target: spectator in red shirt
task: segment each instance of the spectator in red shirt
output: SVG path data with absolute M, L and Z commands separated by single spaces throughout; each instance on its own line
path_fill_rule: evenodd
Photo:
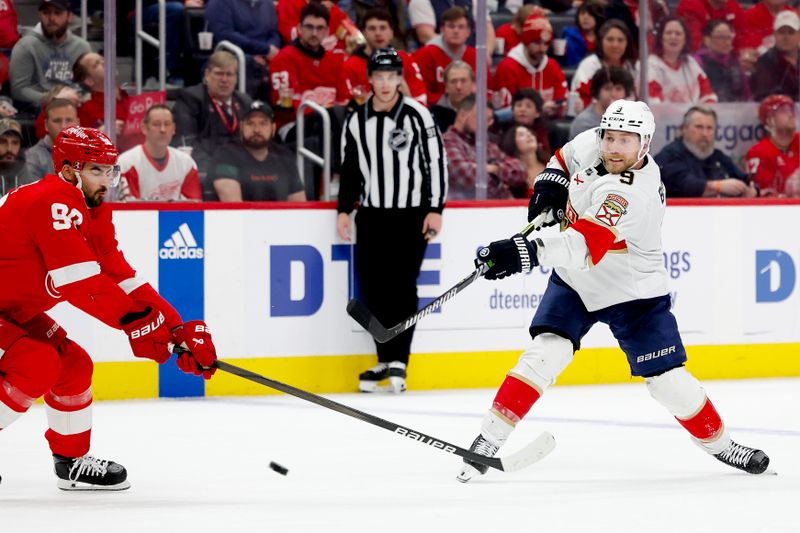
M 391 14 L 387 10 L 375 8 L 367 11 L 362 20 L 362 30 L 367 43 L 356 49 L 352 56 L 344 62 L 344 77 L 349 96 L 359 104 L 363 103 L 371 92 L 367 72 L 367 63 L 369 58 L 374 50 L 390 47 L 394 39 L 394 31 Z M 403 63 L 403 69 L 404 85 L 400 87 L 402 93 L 415 99 L 424 105 L 428 104 L 426 90 L 419 67 L 409 54 L 401 50 L 396 50 Z
M 426 86 L 429 103 L 434 103 L 439 101 L 445 91 L 444 76 L 444 70 L 451 61 L 461 60 L 467 63 L 474 71 L 476 67 L 476 57 L 475 48 L 466 44 L 468 38 L 470 34 L 470 28 L 466 12 L 461 7 L 452 7 L 444 12 L 442 19 L 441 35 L 434 37 L 423 47 L 417 50 L 413 55 L 421 71 L 423 80 Z
M 18 28 L 18 17 L 13 2 L 9 0 L 0 2 L 0 48 L 9 49 L 13 48 L 14 44 L 20 39 Z
M 786 10 L 795 11 L 790 6 L 786 5 L 786 0 L 763 0 L 745 11 L 742 19 L 743 21 L 741 30 L 742 34 L 739 39 L 742 47 L 756 49 L 759 54 L 763 54 L 768 49 L 775 45 L 775 39 L 773 33 L 773 28 L 775 16 L 782 11 Z
M 332 0 L 282 0 L 277 3 L 278 28 L 284 43 L 290 43 L 301 37 L 302 14 L 305 7 L 311 3 L 321 3 L 329 13 L 327 20 L 328 31 L 320 43 L 324 49 L 330 52 L 344 53 L 346 51 L 354 49 L 358 42 L 363 43 L 363 37 L 354 23 Z
M 87 52 L 78 57 L 73 67 L 73 81 L 81 85 L 89 91 L 91 97 L 78 108 L 80 125 L 104 130 L 104 80 L 105 76 L 104 59 L 100 54 L 93 52 Z M 116 121 L 115 125 L 116 135 L 120 134 L 128 115 L 128 94 L 122 89 L 118 87 L 116 91 Z
M 511 22 L 500 26 L 496 31 L 496 47 L 495 51 L 503 55 L 507 55 L 510 50 L 520 43 L 520 37 L 525 21 L 533 12 L 538 7 L 533 4 L 525 4 L 519 8 L 513 17 Z
M 747 170 L 751 180 L 759 187 L 762 196 L 791 196 L 800 197 L 800 134 L 797 130 L 796 123 L 797 119 L 793 100 L 786 95 L 770 95 L 759 105 L 759 119 L 769 135 L 750 148 L 746 155 Z
M 279 128 L 295 120 L 295 112 L 303 101 L 310 100 L 326 108 L 345 103 L 349 98 L 342 75 L 342 55 L 327 51 L 322 44 L 328 35 L 330 16 L 325 6 L 318 2 L 314 1 L 304 5 L 300 16 L 299 37 L 283 48 L 273 60 L 270 67 L 272 86 L 272 102 L 276 108 L 275 121 Z
M 477 109 L 475 96 L 471 95 L 462 100 L 454 123 L 443 136 L 443 142 L 447 155 L 449 182 L 448 198 L 453 199 L 475 199 L 476 161 L 475 138 L 477 119 Z M 525 197 L 528 189 L 526 167 L 521 161 L 508 156 L 494 143 L 488 141 L 487 150 L 488 199 L 510 199 L 514 197 Z M 488 126 L 493 122 L 493 113 L 491 107 L 486 109 Z
M 547 52 L 553 37 L 553 30 L 547 18 L 537 11 L 526 19 L 521 38 L 521 43 L 509 52 L 508 56 L 501 61 L 497 68 L 494 83 L 495 90 L 500 92 L 503 106 L 510 105 L 512 97 L 521 88 L 534 88 L 544 100 L 543 114 L 548 117 L 562 116 L 566 109 L 566 100 L 567 88 L 566 79 L 561 69 L 556 62 L 548 57 Z
M 693 51 L 697 51 L 702 43 L 702 30 L 711 19 L 727 20 L 734 28 L 738 37 L 734 43 L 735 50 L 740 49 L 743 26 L 743 19 L 744 11 L 738 1 L 734 0 L 680 0 L 677 7 L 675 14 L 686 22 L 690 32 Z

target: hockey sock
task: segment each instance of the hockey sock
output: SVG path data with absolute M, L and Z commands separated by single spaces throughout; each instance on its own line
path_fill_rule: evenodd
M 481 429 L 482 435 L 494 444 L 499 446 L 504 443 L 518 422 L 524 417 L 541 394 L 537 389 L 525 381 L 512 375 L 508 375 L 499 389 L 493 402 L 492 408 L 484 418 Z
M 729 438 L 721 418 L 710 400 L 706 398 L 700 410 L 695 414 L 688 418 L 675 417 L 678 422 L 696 439 L 698 444 L 711 453 L 719 453 L 727 447 Z

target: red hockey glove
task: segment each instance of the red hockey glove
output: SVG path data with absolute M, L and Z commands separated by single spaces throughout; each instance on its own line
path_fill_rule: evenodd
M 172 340 L 172 335 L 165 323 L 165 317 L 160 311 L 147 306 L 143 311 L 129 313 L 120 320 L 121 328 L 128 336 L 132 351 L 134 356 L 152 359 L 159 363 L 163 363 L 169 359 L 170 353 L 168 345 Z
M 209 329 L 203 321 L 189 321 L 173 331 L 174 343 L 185 350 L 179 353 L 176 362 L 177 366 L 184 372 L 196 375 L 201 375 L 206 379 L 210 379 L 217 369 L 213 366 L 217 359 L 216 352 Z

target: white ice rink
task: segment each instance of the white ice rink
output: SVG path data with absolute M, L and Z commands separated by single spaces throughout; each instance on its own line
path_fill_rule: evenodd
M 800 532 L 800 379 L 749 381 L 708 381 L 705 387 L 738 442 L 766 450 L 778 476 L 753 476 L 730 469 L 692 445 L 683 429 L 650 397 L 643 385 L 556 387 L 549 390 L 509 441 L 505 451 L 514 450 L 546 429 L 556 435 L 557 447 L 546 459 L 515 475 L 495 471 L 466 485 L 454 480 L 461 459 L 291 396 L 106 402 L 96 404 L 92 452 L 126 465 L 133 488 L 119 493 L 68 493 L 57 490 L 50 457 L 43 435 L 46 423 L 41 405 L 0 434 L 0 532 L 94 533 L 99 532 L 372 532 L 381 531 L 510 533 L 515 532 Z M 472 442 L 494 390 L 445 392 L 410 392 L 403 396 L 334 395 L 335 400 L 466 447 Z M 271 459 L 289 468 L 286 478 L 267 468 Z

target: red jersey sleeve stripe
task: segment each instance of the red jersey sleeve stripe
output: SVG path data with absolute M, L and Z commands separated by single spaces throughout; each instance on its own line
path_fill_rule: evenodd
M 562 154 L 562 150 L 560 148 L 555 152 L 555 156 L 557 160 L 566 174 L 569 175 L 569 171 L 566 164 Z
M 135 276 L 124 280 L 118 283 L 119 287 L 127 294 L 129 295 L 135 290 L 143 285 L 147 283 L 147 281 L 141 278 Z
M 100 265 L 95 261 L 88 261 L 77 263 L 48 271 L 56 288 L 73 283 L 84 280 L 97 275 L 101 273 Z
M 608 227 L 585 218 L 580 218 L 580 219 L 569 227 L 580 233 L 584 236 L 590 256 L 591 265 L 595 265 L 599 263 L 605 255 L 612 247 L 618 236 Z

